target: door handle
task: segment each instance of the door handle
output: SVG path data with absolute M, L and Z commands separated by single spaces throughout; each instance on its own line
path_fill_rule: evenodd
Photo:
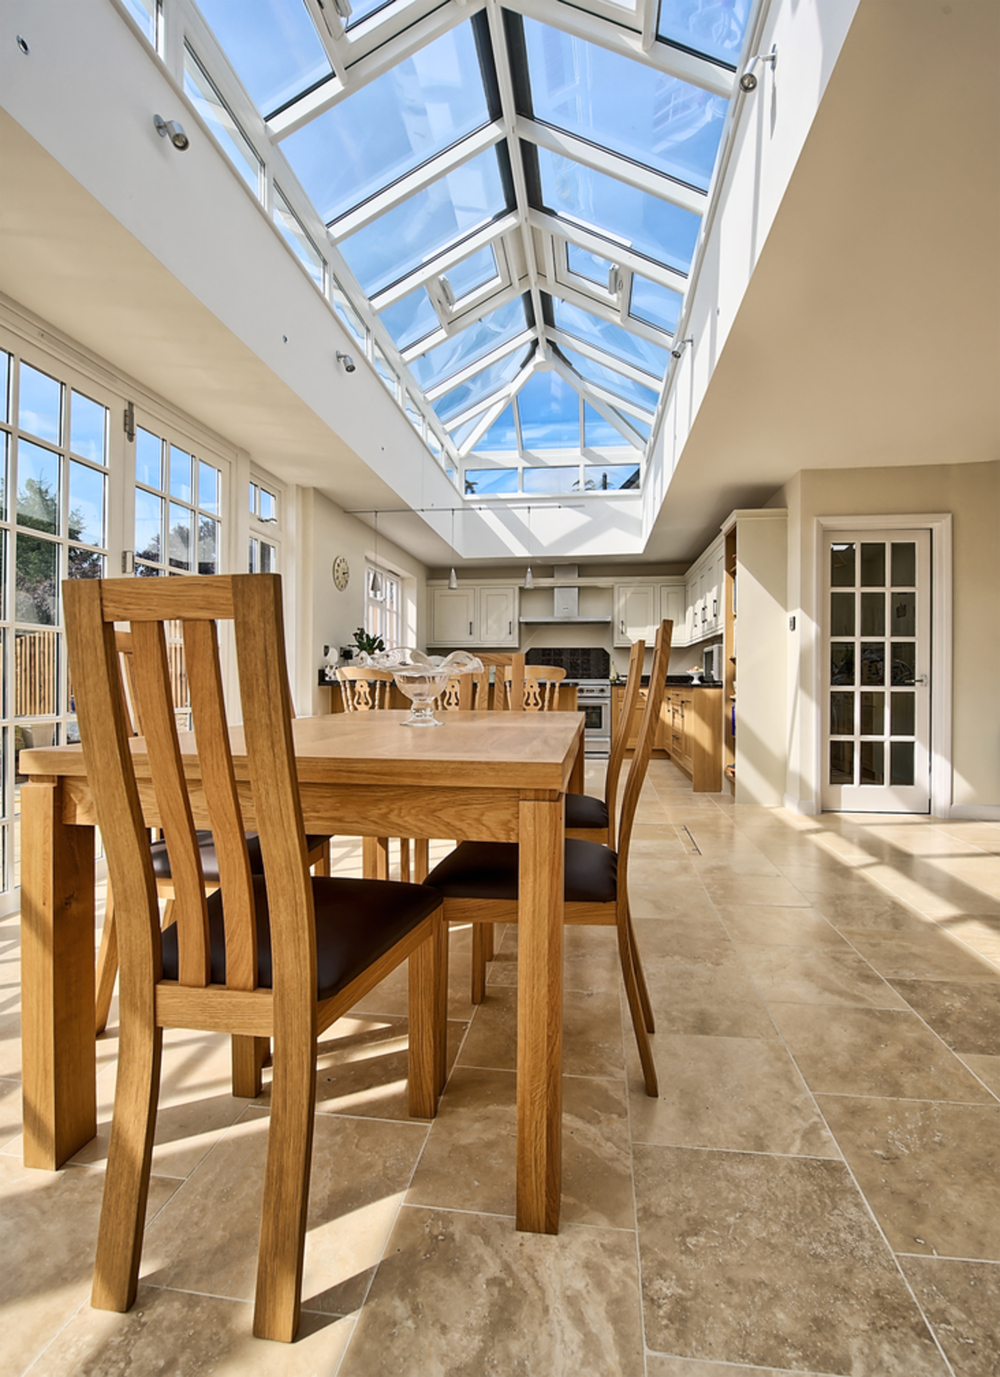
M 473 633 L 473 625 L 472 621 L 470 621 L 469 626 L 469 635 L 471 636 Z
M 509 621 L 508 628 L 508 634 L 511 635 L 512 633 L 512 621 Z
M 928 687 L 929 681 L 929 676 L 926 674 L 915 676 L 914 684 Z

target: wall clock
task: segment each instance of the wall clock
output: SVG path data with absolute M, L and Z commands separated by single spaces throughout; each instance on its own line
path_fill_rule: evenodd
M 332 574 L 334 583 L 337 590 L 344 591 L 347 587 L 349 582 L 350 572 L 348 561 L 343 555 L 338 555 L 334 560 L 332 568 Z

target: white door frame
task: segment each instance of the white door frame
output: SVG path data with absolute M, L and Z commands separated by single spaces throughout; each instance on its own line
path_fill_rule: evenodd
M 813 635 L 814 807 L 816 812 L 822 811 L 822 775 L 824 755 L 822 733 L 822 638 L 820 632 L 823 622 L 822 592 L 824 585 L 824 536 L 832 532 L 923 528 L 931 530 L 931 645 L 930 796 L 931 816 L 950 818 L 953 792 L 952 749 L 953 633 L 952 600 L 952 515 L 948 513 L 887 515 L 819 516 L 814 519 L 814 570 L 812 606 L 808 611 Z

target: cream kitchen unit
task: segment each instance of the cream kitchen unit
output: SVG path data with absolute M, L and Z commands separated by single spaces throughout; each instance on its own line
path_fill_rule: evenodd
M 680 643 L 692 644 L 722 634 L 725 626 L 724 607 L 724 581 L 725 547 L 724 539 L 721 535 L 706 549 L 688 572 L 686 579 L 686 640 Z
M 513 585 L 463 585 L 457 589 L 430 587 L 430 624 L 429 645 L 447 647 L 484 646 L 517 648 L 519 637 L 518 610 L 518 588 Z

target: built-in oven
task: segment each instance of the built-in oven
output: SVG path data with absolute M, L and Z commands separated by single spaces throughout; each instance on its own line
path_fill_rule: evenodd
M 567 681 L 577 684 L 577 707 L 585 716 L 584 739 L 586 756 L 606 757 L 610 754 L 611 724 L 610 656 L 606 649 L 598 647 L 573 648 L 563 647 L 532 647 L 526 653 L 526 664 L 531 665 L 546 665 L 562 668 L 566 671 Z
M 577 691 L 577 707 L 584 715 L 584 743 L 585 755 L 595 757 L 606 757 L 610 754 L 611 734 L 611 701 L 610 682 L 601 684 L 579 683 Z

